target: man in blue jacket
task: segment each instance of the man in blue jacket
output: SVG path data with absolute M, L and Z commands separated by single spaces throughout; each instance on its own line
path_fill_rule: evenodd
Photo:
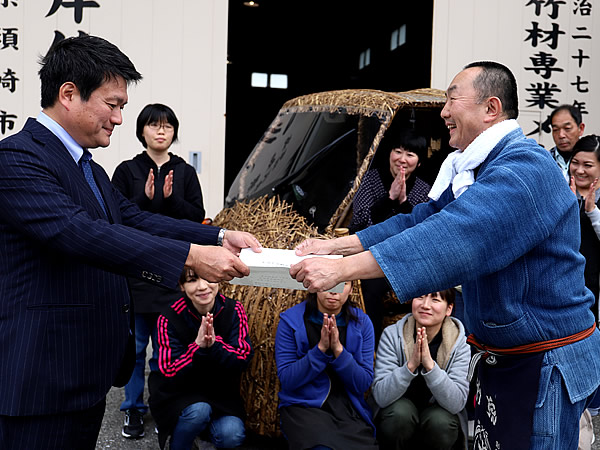
M 289 273 L 313 292 L 329 289 L 341 281 L 386 276 L 400 300 L 462 284 L 467 328 L 474 334 L 469 341 L 481 350 L 477 376 L 476 442 L 492 448 L 577 449 L 578 422 L 588 400 L 600 383 L 600 334 L 596 329 L 590 308 L 594 297 L 584 286 L 584 259 L 579 253 L 579 224 L 577 202 L 549 153 L 525 137 L 517 123 L 518 105 L 516 80 L 508 68 L 494 62 L 477 62 L 469 65 L 454 78 L 446 92 L 447 102 L 441 114 L 450 132 L 450 145 L 457 149 L 443 164 L 427 203 L 416 206 L 411 215 L 399 215 L 351 236 L 328 241 L 308 239 L 297 248 L 299 254 L 332 254 L 353 255 L 337 260 L 309 258 L 292 267 Z
M 260 247 L 250 233 L 235 232 L 144 212 L 123 197 L 112 185 L 106 173 L 94 162 L 88 149 L 108 146 L 112 132 L 122 121 L 122 109 L 127 102 L 127 85 L 142 78 L 132 63 L 116 46 L 98 37 L 83 36 L 63 40 L 52 47 L 42 61 L 40 73 L 42 92 L 42 111 L 36 119 L 30 118 L 21 131 L 0 142 L 0 447 L 8 449 L 73 450 L 94 449 L 105 408 L 105 397 L 112 384 L 124 384 L 130 377 L 134 354 L 127 358 L 126 348 L 134 349 L 130 321 L 132 310 L 126 280 L 127 276 L 174 288 L 185 264 L 204 278 L 214 282 L 248 274 L 248 269 L 235 254 L 242 247 Z

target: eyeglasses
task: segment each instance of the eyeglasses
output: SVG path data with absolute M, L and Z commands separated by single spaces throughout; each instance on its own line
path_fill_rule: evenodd
M 174 131 L 174 126 L 168 123 L 163 123 L 151 122 L 153 123 L 148 123 L 147 126 L 151 129 L 157 131 L 161 128 L 165 129 L 163 130 L 166 131 L 170 131 L 168 132 Z

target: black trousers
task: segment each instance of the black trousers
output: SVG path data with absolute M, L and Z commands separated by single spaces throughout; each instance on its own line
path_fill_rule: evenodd
M 47 415 L 29 416 L 8 416 L 0 415 L 0 447 L 5 450 L 95 450 L 98 437 L 105 409 L 106 400 L 104 399 L 97 404 L 87 410 Z

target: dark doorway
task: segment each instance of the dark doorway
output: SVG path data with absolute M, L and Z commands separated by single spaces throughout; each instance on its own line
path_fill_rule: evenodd
M 433 0 L 408 1 L 404 0 L 374 0 L 361 2 L 354 0 L 297 1 L 289 0 L 254 0 L 259 6 L 247 6 L 245 0 L 229 0 L 228 58 L 226 119 L 225 188 L 226 194 L 240 168 L 284 102 L 289 99 L 305 94 L 329 90 L 356 88 L 400 91 L 430 86 Z M 251 85 L 252 73 L 287 75 L 287 88 L 255 87 Z

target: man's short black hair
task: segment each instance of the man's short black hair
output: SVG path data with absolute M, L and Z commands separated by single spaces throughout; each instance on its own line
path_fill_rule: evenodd
M 174 129 L 174 132 L 172 142 L 176 142 L 178 138 L 178 134 L 179 122 L 173 110 L 167 105 L 158 103 L 154 104 L 149 104 L 144 107 L 138 116 L 136 126 L 136 136 L 145 148 L 147 148 L 147 144 L 143 135 L 143 130 L 145 126 L 151 123 L 168 123 L 172 125 Z
M 561 111 L 567 111 L 571 115 L 575 122 L 577 126 L 581 125 L 582 121 L 582 116 L 581 111 L 577 106 L 567 104 L 563 104 L 554 109 L 550 115 L 550 122 L 551 124 L 555 114 Z
M 501 100 L 503 110 L 509 119 L 516 119 L 518 116 L 518 93 L 516 80 L 510 69 L 499 63 L 491 61 L 479 61 L 468 64 L 464 69 L 475 67 L 480 67 L 482 70 L 476 77 L 473 84 L 479 96 L 480 103 L 489 97 L 496 97 Z
M 41 82 L 41 107 L 45 108 L 53 106 L 57 98 L 60 87 L 66 82 L 73 82 L 79 91 L 82 100 L 87 101 L 94 90 L 100 87 L 105 81 L 119 77 L 123 78 L 127 84 L 139 81 L 142 77 L 128 57 L 124 54 L 113 44 L 100 37 L 84 35 L 77 37 L 70 37 L 55 43 L 41 60 L 39 74 Z

